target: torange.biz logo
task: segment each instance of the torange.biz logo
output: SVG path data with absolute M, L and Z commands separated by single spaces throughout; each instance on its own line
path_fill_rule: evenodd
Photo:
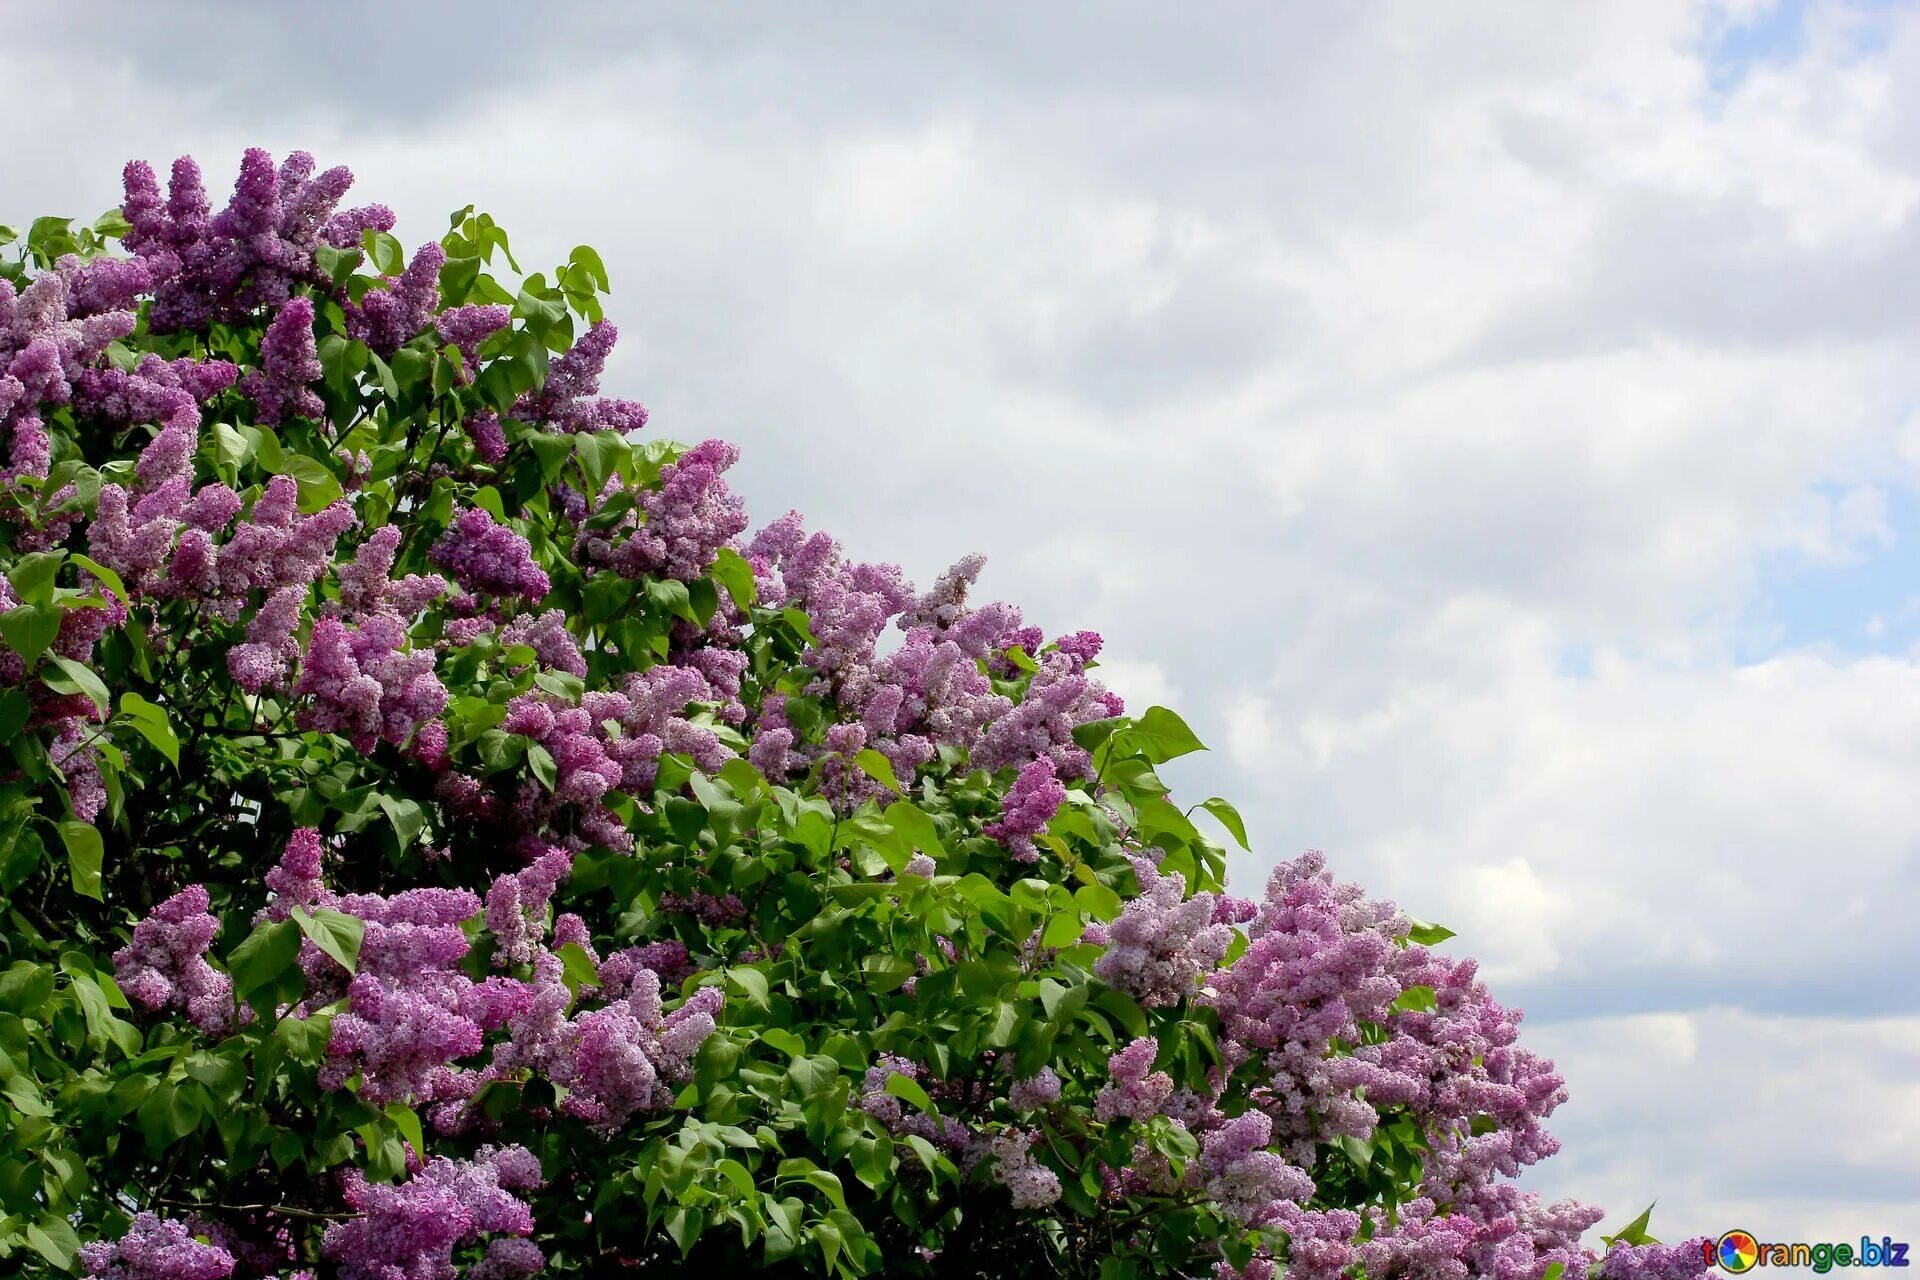
M 1735 1274 L 1745 1273 L 1757 1267 L 1802 1267 L 1823 1274 L 1836 1267 L 1878 1266 L 1883 1267 L 1908 1267 L 1908 1244 L 1883 1236 L 1878 1241 L 1863 1236 L 1858 1244 L 1821 1242 L 1762 1243 L 1745 1230 L 1730 1230 L 1715 1240 L 1704 1241 L 1705 1263 Z

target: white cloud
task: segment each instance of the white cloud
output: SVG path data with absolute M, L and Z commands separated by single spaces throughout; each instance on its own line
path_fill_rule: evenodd
M 1556 1058 L 1573 1094 L 1549 1124 L 1565 1145 L 1534 1180 L 1545 1190 L 1613 1207 L 1608 1224 L 1617 1226 L 1659 1194 L 1652 1228 L 1669 1241 L 1744 1228 L 1763 1240 L 1854 1241 L 1865 1235 L 1912 1239 L 1912 1224 L 1920 1221 L 1920 1149 L 1910 1140 L 1920 1122 L 1920 1018 L 1758 1017 L 1721 1008 L 1696 1012 L 1607 1018 L 1530 1029 L 1529 1041 Z

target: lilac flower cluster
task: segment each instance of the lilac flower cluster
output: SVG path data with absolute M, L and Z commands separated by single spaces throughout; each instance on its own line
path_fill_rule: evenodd
M 1161 1112 L 1173 1094 L 1174 1086 L 1171 1076 L 1165 1072 L 1152 1070 L 1160 1045 L 1154 1037 L 1138 1037 L 1108 1059 L 1109 1080 L 1095 1098 L 1095 1118 L 1103 1122 L 1126 1118 L 1143 1123 Z
M 634 509 L 611 528 L 584 529 L 576 541 L 575 558 L 583 565 L 603 566 L 629 579 L 651 574 L 692 582 L 710 570 L 720 547 L 730 546 L 749 525 L 744 503 L 728 486 L 722 474 L 738 460 L 738 447 L 723 441 L 708 439 L 662 469 L 657 487 L 644 487 L 632 494 Z M 624 489 L 611 482 L 606 498 Z
M 116 981 L 128 998 L 155 1012 L 171 1008 L 184 1011 L 190 1023 L 209 1035 L 223 1035 L 231 1024 L 233 1009 L 231 980 L 206 962 L 205 955 L 219 929 L 219 920 L 209 912 L 210 898 L 204 886 L 192 885 L 170 897 L 136 925 L 129 943 L 114 953 Z
M 308 385 L 322 376 L 313 330 L 314 312 L 312 301 L 304 296 L 291 298 L 278 310 L 262 336 L 259 365 L 239 382 L 241 391 L 255 400 L 260 421 L 277 424 L 290 415 L 317 420 L 325 419 L 325 406 Z
M 446 571 L 464 590 L 487 595 L 520 596 L 536 601 L 544 597 L 551 587 L 547 575 L 535 564 L 528 540 L 510 527 L 496 522 L 486 510 L 474 506 L 462 510 L 440 540 L 432 547 L 429 557 L 434 565 Z
M 1314 1184 L 1305 1171 L 1286 1162 L 1282 1156 L 1267 1150 L 1272 1130 L 1271 1120 L 1260 1111 L 1248 1111 L 1204 1135 L 1200 1164 L 1206 1178 L 1205 1192 L 1229 1219 L 1242 1223 L 1251 1222 L 1278 1200 L 1305 1200 L 1314 1192 Z
M 1085 659 L 1060 650 L 1046 654 L 1020 702 L 995 692 L 986 671 L 1009 647 L 1038 648 L 1039 632 L 1022 624 L 1020 610 L 1000 602 L 970 609 L 964 599 L 984 560 L 971 556 L 950 569 L 929 593 L 917 597 L 896 566 L 845 561 L 831 537 L 807 533 L 798 513 L 790 513 L 759 531 L 746 547 L 761 601 L 802 609 L 813 639 L 802 659 L 819 677 L 806 692 L 832 700 L 846 717 L 819 745 L 798 742 L 778 699 L 763 703 L 754 736 L 753 763 L 776 781 L 825 757 L 825 790 L 848 809 L 879 793 L 880 785 L 843 762 L 863 748 L 873 748 L 888 759 L 897 778 L 907 783 L 947 745 L 968 753 L 977 767 L 1023 771 L 1044 758 L 1053 768 L 1024 775 L 995 833 L 1022 856 L 1038 856 L 1030 841 L 1065 798 L 1058 778 L 1088 773 L 1090 757 L 1070 739 L 1076 725 L 1120 713 L 1121 703 L 1084 673 Z M 879 655 L 878 641 L 890 621 L 908 633 L 905 642 L 891 654 Z
M 1058 1175 L 1033 1157 L 1031 1150 L 1036 1135 L 1021 1130 L 1006 1130 L 994 1136 L 989 1142 L 994 1178 L 1010 1191 L 1014 1208 L 1020 1210 L 1044 1209 L 1058 1201 L 1062 1192 Z
M 381 355 L 390 357 L 431 322 L 439 303 L 438 275 L 447 258 L 442 246 L 430 241 L 417 249 L 410 263 L 401 274 L 382 278 L 380 287 L 370 289 L 357 304 L 350 299 L 344 304 L 348 334 Z
M 1146 1009 L 1175 1004 L 1196 994 L 1203 977 L 1215 970 L 1234 937 L 1232 925 L 1215 922 L 1216 895 L 1202 892 L 1185 898 L 1185 879 L 1177 872 L 1162 874 L 1150 860 L 1135 855 L 1131 860 L 1140 889 L 1110 928 L 1110 944 L 1094 965 L 1094 974 L 1103 981 L 1130 994 Z M 1051 763 L 1043 759 L 1030 769 Z
M 511 310 L 506 306 L 495 304 L 476 304 L 448 308 L 433 318 L 435 328 L 442 342 L 456 348 L 461 353 L 463 378 L 470 383 L 478 372 L 480 349 L 490 337 L 508 327 L 511 322 Z
M 1033 1076 L 1017 1081 L 1009 1090 L 1008 1101 L 1016 1110 L 1025 1111 L 1040 1110 L 1052 1105 L 1059 1100 L 1061 1092 L 1061 1081 L 1052 1067 L 1043 1067 Z
M 698 669 L 663 663 L 628 677 L 621 692 L 588 691 L 576 706 L 543 691 L 513 697 L 501 727 L 508 733 L 522 734 L 541 745 L 555 763 L 556 776 L 550 796 L 529 806 L 537 815 L 560 804 L 586 808 L 584 827 L 596 840 L 625 852 L 632 841 L 601 805 L 604 796 L 614 789 L 641 796 L 651 790 L 662 754 L 673 752 L 688 755 L 703 772 L 716 773 L 733 754 L 712 730 L 687 717 L 688 706 L 715 700 L 719 694 Z
M 220 214 L 212 214 L 199 168 L 186 156 L 174 162 L 168 193 L 163 201 L 153 169 L 139 160 L 126 165 L 124 214 L 130 225 L 124 239 L 154 296 L 148 322 L 156 332 L 205 329 L 212 321 L 238 321 L 259 307 L 276 308 L 288 300 L 295 285 L 322 281 L 314 256 L 322 241 L 338 245 L 352 227 L 392 225 L 392 213 L 375 207 L 335 217 L 333 212 L 353 180 L 349 171 L 340 166 L 315 175 L 313 156 L 296 150 L 276 169 L 270 154 L 255 147 L 245 153 L 232 199 Z
M 593 325 L 571 348 L 550 363 L 546 380 L 538 393 L 529 393 L 514 404 L 512 417 L 553 430 L 569 433 L 609 430 L 624 432 L 639 431 L 647 422 L 647 412 L 639 403 L 629 400 L 598 397 L 599 381 L 618 336 L 617 327 L 604 321 Z
M 917 1082 L 927 1080 L 928 1074 L 920 1064 L 898 1055 L 882 1054 L 866 1072 L 859 1090 L 853 1100 L 856 1107 L 879 1120 L 891 1133 L 901 1136 L 914 1135 L 954 1152 L 964 1152 L 972 1145 L 974 1136 L 967 1126 L 953 1117 L 939 1113 L 929 1114 L 906 1106 L 900 1098 L 886 1091 L 888 1082 L 895 1073 Z
M 1003 795 L 1001 817 L 983 827 L 983 834 L 1007 846 L 1017 861 L 1034 862 L 1039 856 L 1032 837 L 1042 832 L 1067 798 L 1065 788 L 1057 779 L 1057 767 L 1051 757 L 1041 756 L 1021 768 L 1012 787 Z
M 480 899 L 467 890 L 423 888 L 406 890 L 389 898 L 368 894 L 346 895 L 336 908 L 365 922 L 358 965 L 348 988 L 348 1009 L 334 1017 L 322 1087 L 339 1088 L 357 1074 L 359 1096 L 371 1102 L 433 1102 L 468 1096 L 473 1086 L 468 1074 L 451 1069 L 450 1063 L 481 1051 L 492 1011 L 486 996 L 458 967 L 471 945 L 460 924 L 480 911 Z
M 576 1017 L 567 1029 L 552 1078 L 569 1091 L 562 1108 L 604 1132 L 619 1129 L 636 1110 L 664 1108 L 671 1103 L 674 1088 L 692 1076 L 694 1054 L 714 1031 L 723 996 L 718 986 L 700 986 L 679 1008 L 663 1014 L 659 976 L 644 968 L 637 975 L 626 998 Z
M 322 618 L 315 623 L 293 693 L 304 700 L 297 717 L 300 727 L 342 734 L 361 752 L 371 752 L 379 741 L 403 744 L 418 725 L 437 717 L 447 704 L 448 694 L 437 676 L 433 651 L 408 649 L 405 628 L 395 615 L 383 612 L 370 615 L 354 627 L 336 618 Z
M 454 1252 L 490 1236 L 484 1274 L 501 1277 L 535 1275 L 544 1265 L 544 1257 L 526 1238 L 534 1229 L 530 1206 L 516 1194 L 538 1189 L 543 1179 L 538 1160 L 523 1147 L 482 1147 L 470 1161 L 435 1156 L 405 1182 L 389 1185 L 368 1183 L 356 1170 L 348 1173 L 343 1191 L 354 1218 L 328 1226 L 322 1237 L 323 1256 L 339 1265 L 342 1280 L 455 1280 Z
M 149 1211 L 136 1214 L 125 1233 L 117 1242 L 95 1241 L 82 1246 L 78 1257 L 88 1280 L 222 1280 L 233 1273 L 236 1260 L 226 1249 L 196 1239 L 189 1227 L 182 1222 L 161 1219 Z

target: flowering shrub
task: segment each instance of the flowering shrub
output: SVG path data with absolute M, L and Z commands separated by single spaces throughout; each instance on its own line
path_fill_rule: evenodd
M 641 436 L 645 410 L 598 387 L 614 339 L 600 258 L 582 246 L 552 275 L 521 275 L 502 229 L 469 208 L 408 256 L 383 206 L 344 207 L 348 172 L 251 150 L 218 213 L 193 162 L 127 166 L 125 205 L 87 229 L 41 218 L 0 273 L 0 1257 L 10 1274 L 82 1273 L 100 1280 L 325 1275 L 382 1280 L 587 1275 L 680 1264 L 804 1274 L 1324 1277 L 1692 1275 L 1699 1248 L 1649 1243 L 1641 1218 L 1599 1256 L 1580 1243 L 1599 1211 L 1522 1192 L 1512 1179 L 1556 1148 L 1543 1126 L 1565 1091 L 1465 961 L 1431 949 L 1449 935 L 1337 882 L 1313 853 L 1279 867 L 1258 901 L 1226 894 L 1223 853 L 1168 796 L 1155 768 L 1201 745 L 1166 709 L 1132 715 L 1097 681 L 1098 636 L 1047 637 L 1010 605 L 971 599 L 981 560 L 968 557 L 922 594 L 893 565 L 858 563 L 792 513 L 756 529 L 725 480 L 735 449 Z M 1230 805 L 1203 805 L 1242 840 Z

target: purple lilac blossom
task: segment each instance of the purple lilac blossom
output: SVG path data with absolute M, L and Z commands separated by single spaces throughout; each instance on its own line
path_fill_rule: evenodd
M 1042 832 L 1066 799 L 1066 788 L 1057 780 L 1056 765 L 1052 759 L 1042 756 L 1023 767 L 1003 798 L 1001 818 L 983 827 L 983 833 L 1007 846 L 1017 861 L 1032 862 L 1039 856 L 1032 837 Z
M 446 571 L 465 590 L 481 594 L 509 596 L 518 595 L 537 601 L 546 595 L 550 586 L 547 575 L 535 564 L 528 541 L 510 527 L 496 522 L 486 510 L 471 506 L 458 513 L 451 527 L 433 547 L 428 558 L 438 567 Z
M 151 1212 L 141 1212 L 134 1217 L 125 1234 L 116 1242 L 95 1241 L 82 1246 L 78 1258 L 88 1280 L 223 1280 L 234 1271 L 235 1257 L 224 1248 L 197 1240 L 188 1226 L 178 1221 L 161 1219 Z
M 129 943 L 113 954 L 116 981 L 128 998 L 152 1012 L 182 1009 L 191 1023 L 208 1035 L 222 1035 L 231 1024 L 233 1009 L 231 979 L 208 964 L 204 957 L 219 929 L 219 920 L 209 912 L 209 893 L 202 885 L 192 885 L 167 899 L 136 925 Z
M 536 1190 L 542 1179 L 538 1160 L 521 1147 L 481 1147 L 471 1161 L 435 1157 L 405 1182 L 387 1185 L 369 1183 L 354 1169 L 345 1178 L 344 1197 L 355 1217 L 328 1226 L 322 1238 L 322 1254 L 340 1267 L 341 1280 L 454 1280 L 453 1251 L 488 1236 L 527 1237 L 534 1227 L 530 1206 L 514 1193 Z
M 1132 995 L 1146 1009 L 1175 1004 L 1196 993 L 1203 978 L 1217 967 L 1235 935 L 1231 925 L 1214 922 L 1215 895 L 1203 892 L 1185 899 L 1185 880 L 1177 871 L 1162 875 L 1150 860 L 1138 856 L 1131 858 L 1140 890 L 1110 927 L 1110 944 L 1093 966 L 1099 979 Z

